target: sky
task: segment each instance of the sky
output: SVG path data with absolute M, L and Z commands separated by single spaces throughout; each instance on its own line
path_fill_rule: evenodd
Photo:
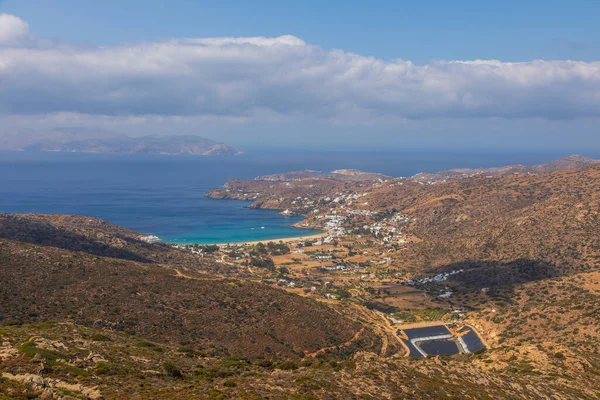
M 0 0 L 0 128 L 0 135 L 25 129 L 44 130 L 60 127 L 99 128 L 133 134 L 196 134 L 240 146 L 270 146 L 419 148 L 600 151 L 600 0 L 407 1 L 223 0 L 219 1 L 159 0 Z

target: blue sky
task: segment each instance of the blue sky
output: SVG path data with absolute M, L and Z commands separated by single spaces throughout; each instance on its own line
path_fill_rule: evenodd
M 221 0 L 217 1 L 183 0 L 5 0 L 2 8 L 5 12 L 17 15 L 29 22 L 35 34 L 70 41 L 107 45 L 166 38 L 238 36 L 277 36 L 289 34 L 327 49 L 341 49 L 385 59 L 401 58 L 421 63 L 436 59 L 456 60 L 481 59 L 498 59 L 504 61 L 571 59 L 590 61 L 600 59 L 600 1 L 594 0 L 390 0 L 370 1 L 348 0 Z
M 528 150 L 600 151 L 600 23 L 600 0 L 410 1 L 307 0 L 217 1 L 169 0 L 0 0 L 0 124 L 10 130 L 64 127 L 100 128 L 134 134 L 197 134 L 243 146 L 391 146 L 399 148 L 430 147 L 460 149 L 494 148 Z

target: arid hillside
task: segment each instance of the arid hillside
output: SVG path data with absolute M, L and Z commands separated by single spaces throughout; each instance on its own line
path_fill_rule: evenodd
M 546 163 L 530 166 L 517 164 L 494 168 L 484 168 L 472 169 L 462 168 L 432 173 L 419 173 L 409 178 L 411 181 L 430 184 L 444 182 L 474 176 L 498 176 L 519 173 L 537 173 L 568 169 L 581 168 L 600 163 L 600 160 L 590 158 L 578 155 L 572 155 Z
M 517 260 L 530 260 L 552 266 L 555 274 L 567 274 L 600 268 L 600 164 L 590 167 L 535 174 L 513 174 L 494 178 L 476 177 L 435 185 L 386 185 L 372 191 L 366 198 L 370 205 L 382 209 L 393 209 L 412 220 L 406 230 L 423 240 L 407 249 L 403 255 L 407 261 L 431 269 L 454 263 L 477 263 L 481 261 L 506 262 Z M 510 274 L 502 279 L 518 279 L 518 275 Z
M 600 163 L 576 169 L 560 169 L 550 172 L 512 174 L 490 177 L 480 175 L 438 184 L 425 185 L 403 179 L 375 180 L 356 182 L 341 181 L 330 176 L 289 182 L 230 181 L 221 189 L 215 189 L 207 194 L 212 197 L 254 200 L 253 207 L 287 210 L 307 217 L 302 226 L 323 227 L 323 222 L 332 214 L 345 216 L 344 227 L 348 233 L 363 233 L 363 226 L 370 224 L 387 224 L 415 239 L 410 246 L 400 246 L 401 256 L 395 258 L 396 263 L 423 271 L 436 269 L 463 263 L 467 265 L 481 265 L 485 262 L 508 262 L 527 260 L 551 265 L 551 275 L 580 272 L 599 267 L 600 241 L 599 229 L 600 195 Z M 395 218 L 406 218 L 405 222 L 398 224 L 390 221 Z
M 241 357 L 215 357 L 188 346 L 157 344 L 124 333 L 77 325 L 45 323 L 7 326 L 0 328 L 0 397 L 20 400 L 41 398 L 51 395 L 55 398 L 97 399 L 261 399 L 463 399 L 594 399 L 599 389 L 597 375 L 599 366 L 593 355 L 585 360 L 567 349 L 574 344 L 570 340 L 557 348 L 552 341 L 534 344 L 516 336 L 509 343 L 486 353 L 424 359 L 411 359 L 400 356 L 383 358 L 368 352 L 357 353 L 354 358 L 342 361 L 326 357 L 310 358 L 300 362 L 284 361 L 251 360 Z
M 122 230 L 120 236 L 113 236 L 114 226 L 90 218 L 90 226 L 72 225 L 68 222 L 81 218 L 68 217 L 64 220 L 46 216 L 4 216 L 3 233 L 5 238 L 16 217 L 20 227 L 16 238 L 0 239 L 0 323 L 68 322 L 126 332 L 164 343 L 186 344 L 213 354 L 271 358 L 301 358 L 305 353 L 348 341 L 361 329 L 361 325 L 344 317 L 326 305 L 258 283 L 240 280 L 229 280 L 220 275 L 209 274 L 202 268 L 203 260 L 189 253 L 177 258 L 178 250 L 164 249 L 165 245 L 143 245 L 134 240 L 130 231 Z M 356 346 L 356 350 L 377 346 L 377 339 L 364 332 Z M 153 262 L 152 249 L 157 249 L 159 259 L 170 256 L 175 260 L 184 260 L 187 264 L 166 264 Z M 38 235 L 51 227 L 55 230 L 40 244 L 32 244 Z M 98 249 L 105 251 L 114 257 L 100 256 Z M 75 240 L 70 236 L 74 231 L 79 233 Z M 115 242 L 123 252 L 115 252 Z M 51 218 L 54 224 L 46 224 Z M 191 257 L 196 257 L 194 266 Z

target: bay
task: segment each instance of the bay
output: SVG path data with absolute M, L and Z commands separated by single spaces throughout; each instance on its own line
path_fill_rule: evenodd
M 455 153 L 416 151 L 375 152 L 358 150 L 348 151 L 267 151 L 255 150 L 243 155 L 232 157 L 214 157 L 63 153 L 0 152 L 0 213 L 45 213 L 78 214 L 96 217 L 144 233 L 156 235 L 166 241 L 180 243 L 218 243 L 261 240 L 309 235 L 318 232 L 292 227 L 302 218 L 280 216 L 276 211 L 251 209 L 245 201 L 208 199 L 203 195 L 212 188 L 220 187 L 230 178 L 250 179 L 260 175 L 310 169 L 327 172 L 343 168 L 352 168 L 395 176 L 408 176 L 422 171 L 431 172 L 460 167 L 491 167 L 516 163 L 533 164 L 549 161 L 567 154 L 483 153 Z

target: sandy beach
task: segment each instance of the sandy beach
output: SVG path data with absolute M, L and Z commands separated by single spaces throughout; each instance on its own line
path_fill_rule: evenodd
M 278 238 L 262 240 L 245 242 L 239 242 L 221 243 L 216 245 L 222 246 L 231 245 L 255 245 L 262 242 L 263 243 L 274 242 L 278 243 L 279 242 L 287 243 L 294 242 L 319 239 L 328 236 L 329 232 L 324 232 L 316 234 L 303 236 L 282 238 Z

